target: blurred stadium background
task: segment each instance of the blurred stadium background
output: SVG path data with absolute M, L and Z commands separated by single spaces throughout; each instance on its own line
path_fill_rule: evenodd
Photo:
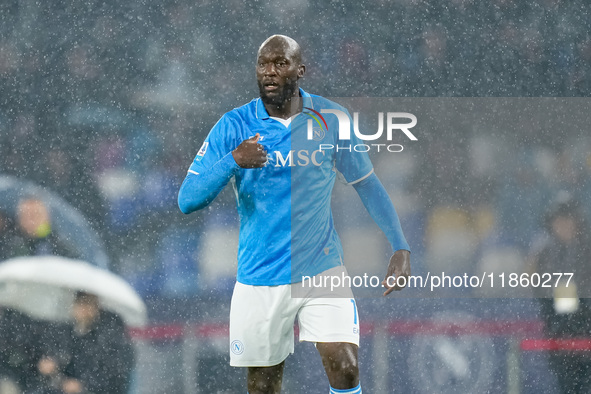
M 242 392 L 244 375 L 227 366 L 225 328 L 233 279 L 237 225 L 232 193 L 224 192 L 208 210 L 186 217 L 176 207 L 176 194 L 189 165 L 210 128 L 224 112 L 257 96 L 253 64 L 257 47 L 269 34 L 289 34 L 301 43 L 308 69 L 302 88 L 329 97 L 588 97 L 591 90 L 591 20 L 587 0 L 510 1 L 414 0 L 244 2 L 235 0 L 205 1 L 67 1 L 3 0 L 0 6 L 0 173 L 31 181 L 61 196 L 89 219 L 106 244 L 111 269 L 125 277 L 146 300 L 153 328 L 134 332 L 140 356 L 134 385 L 137 393 Z M 510 142 L 482 127 L 459 127 L 421 136 L 415 151 L 411 146 L 393 162 L 375 163 L 378 174 L 391 191 L 411 246 L 417 274 L 437 267 L 441 253 L 463 272 L 491 264 L 520 271 L 542 227 L 542 220 L 554 194 L 566 189 L 590 209 L 591 143 L 589 131 L 564 129 L 538 134 L 524 123 L 524 134 Z M 535 299 L 453 298 L 438 299 L 360 300 L 360 310 L 365 322 L 362 353 L 363 384 L 368 392 L 508 392 L 555 392 L 555 380 L 548 372 L 544 352 L 518 352 L 520 339 L 541 335 Z M 367 258 L 359 246 L 373 241 L 375 262 L 388 256 L 382 239 L 359 238 L 359 233 L 376 231 L 367 215 L 352 218 L 345 207 L 359 203 L 340 186 L 335 197 L 336 221 L 352 260 Z M 323 393 L 327 386 L 313 348 L 303 344 L 287 364 L 285 392 Z

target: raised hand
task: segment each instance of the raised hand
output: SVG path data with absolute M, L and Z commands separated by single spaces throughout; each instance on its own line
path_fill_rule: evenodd
M 264 167 L 267 161 L 267 150 L 257 141 L 261 138 L 258 132 L 254 137 L 243 141 L 232 153 L 234 159 L 239 166 L 243 168 L 259 168 Z

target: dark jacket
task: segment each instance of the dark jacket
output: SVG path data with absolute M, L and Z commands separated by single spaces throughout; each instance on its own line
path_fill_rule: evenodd
M 42 324 L 22 313 L 11 309 L 0 307 L 0 376 L 5 376 L 10 378 L 16 382 L 23 390 L 33 387 L 37 384 L 39 377 L 37 370 L 37 364 L 40 354 L 40 333 L 43 329 Z
M 86 391 L 93 394 L 127 394 L 129 389 L 130 377 L 134 364 L 134 350 L 126 331 L 124 324 L 121 318 L 115 314 L 102 310 L 98 320 L 90 331 L 83 335 L 76 332 L 73 325 L 65 325 L 57 336 L 62 337 L 56 343 L 50 356 L 59 361 L 62 366 L 64 377 L 77 379 L 81 381 Z
M 553 291 L 557 277 L 553 275 L 552 280 L 546 283 L 552 287 L 539 287 L 535 289 L 541 305 L 541 317 L 544 321 L 546 334 L 551 337 L 585 337 L 591 335 L 591 298 L 587 298 L 591 296 L 591 249 L 589 243 L 585 240 L 580 239 L 568 246 L 551 236 L 537 255 L 537 272 L 541 275 L 547 275 L 555 273 L 574 273 L 570 283 L 575 283 L 578 289 L 579 307 L 576 312 L 560 314 L 555 312 L 554 307 Z

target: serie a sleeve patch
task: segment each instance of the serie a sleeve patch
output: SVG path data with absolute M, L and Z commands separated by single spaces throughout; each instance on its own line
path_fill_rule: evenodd
M 209 142 L 205 141 L 199 150 L 196 156 L 199 161 L 205 154 L 208 148 Z

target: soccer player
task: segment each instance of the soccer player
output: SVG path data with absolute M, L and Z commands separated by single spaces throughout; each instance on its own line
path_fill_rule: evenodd
M 368 211 L 387 237 L 394 251 L 383 283 L 385 295 L 402 288 L 392 279 L 410 276 L 410 253 L 395 210 L 386 191 L 375 174 L 367 153 L 356 152 L 349 146 L 361 142 L 352 132 L 350 140 L 342 141 L 338 137 L 339 118 L 329 113 L 320 120 L 321 110 L 338 110 L 348 114 L 344 108 L 324 98 L 310 94 L 299 88 L 299 80 L 305 73 L 300 47 L 292 38 L 275 34 L 262 43 L 257 54 L 256 75 L 261 97 L 225 114 L 212 129 L 197 154 L 180 189 L 178 200 L 181 211 L 187 214 L 207 206 L 230 180 L 235 188 L 240 224 L 237 280 L 232 297 L 230 317 L 230 365 L 248 368 L 247 378 L 249 394 L 280 392 L 285 360 L 294 348 L 294 322 L 297 317 L 300 330 L 300 341 L 314 342 L 321 357 L 330 385 L 330 393 L 361 393 L 358 364 L 359 326 L 356 306 L 350 290 L 346 298 L 314 295 L 294 296 L 293 289 L 300 286 L 304 277 L 339 275 L 344 272 L 342 246 L 334 228 L 330 204 L 330 196 L 338 172 L 355 188 Z M 321 127 L 314 133 L 305 132 L 313 125 L 308 120 Z M 339 147 L 343 149 L 321 149 L 316 137 L 326 147 Z

